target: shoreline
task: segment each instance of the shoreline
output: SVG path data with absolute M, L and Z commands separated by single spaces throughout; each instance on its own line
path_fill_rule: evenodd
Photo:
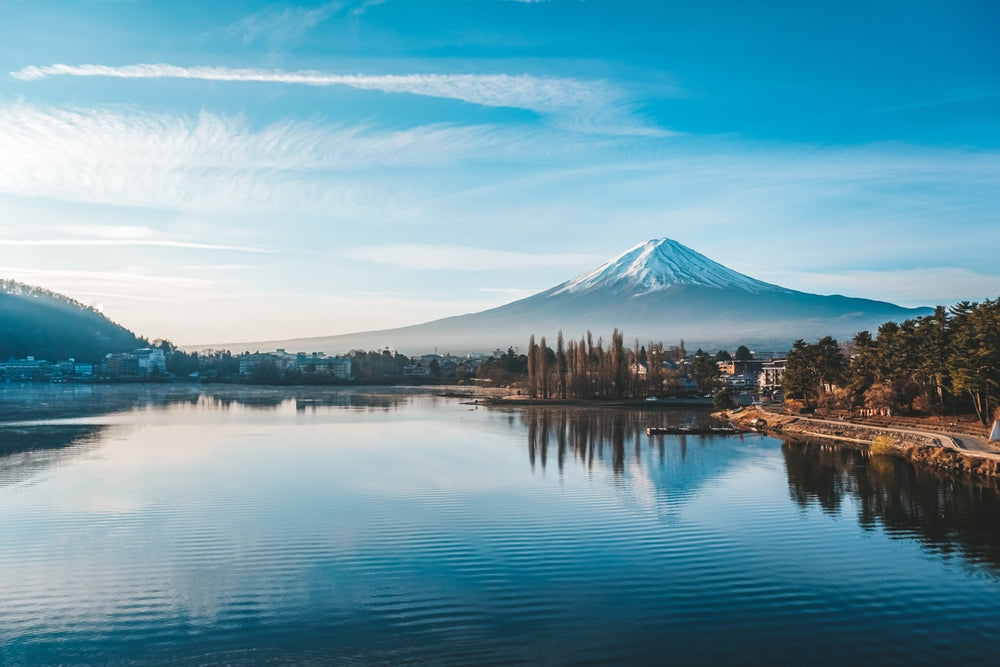
M 499 396 L 485 396 L 480 394 L 464 396 L 457 393 L 451 393 L 444 396 L 474 399 L 475 404 L 493 407 L 501 407 L 505 406 L 518 407 L 550 406 L 557 407 L 599 407 L 612 408 L 616 407 L 635 408 L 643 408 L 656 410 L 680 407 L 686 408 L 710 410 L 713 406 L 712 399 L 698 398 L 666 399 L 650 402 L 643 399 L 570 399 L 552 398 L 546 399 L 507 395 Z
M 894 456 L 949 472 L 996 479 L 1000 477 L 1000 448 L 968 435 L 892 426 L 881 426 L 848 421 L 838 421 L 772 412 L 756 408 L 714 413 L 719 417 L 739 427 L 749 428 L 783 438 L 832 440 L 866 452 L 870 456 L 871 442 L 880 436 L 890 438 L 895 447 Z

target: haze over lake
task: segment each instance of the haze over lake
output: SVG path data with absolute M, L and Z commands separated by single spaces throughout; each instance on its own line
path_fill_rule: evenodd
M 529 408 L 487 409 L 421 390 L 43 386 L 6 386 L 0 395 L 0 664 L 428 663 L 623 663 L 984 662 L 992 659 L 1000 604 L 1000 501 L 993 485 L 946 479 L 896 459 L 865 460 L 856 452 L 759 436 L 646 436 L 646 426 L 705 422 L 708 414 L 674 409 Z

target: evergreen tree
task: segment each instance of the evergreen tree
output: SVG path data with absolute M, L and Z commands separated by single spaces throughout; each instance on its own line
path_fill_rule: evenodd
M 824 394 L 843 381 L 846 360 L 835 339 L 826 336 L 814 344 L 808 344 L 800 339 L 796 341 L 787 356 L 785 368 L 782 377 L 782 388 L 787 397 L 800 397 L 805 401 L 806 407 L 814 406 Z
M 693 358 L 689 374 L 692 379 L 697 382 L 700 392 L 705 393 L 713 389 L 716 382 L 721 375 L 721 372 L 713 357 L 699 349 Z
M 993 417 L 992 410 L 1000 398 L 1000 299 L 993 301 L 987 300 L 982 304 L 974 304 L 955 313 L 953 345 L 948 360 L 948 368 L 955 392 L 967 394 L 980 421 L 985 424 Z

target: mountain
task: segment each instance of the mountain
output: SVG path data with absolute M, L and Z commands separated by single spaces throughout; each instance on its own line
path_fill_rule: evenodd
M 74 358 L 79 361 L 97 361 L 108 352 L 121 352 L 134 350 L 143 344 L 133 333 L 116 324 L 95 310 L 57 293 L 7 280 L 0 280 L 0 359 L 19 358 L 30 356 L 51 361 L 56 361 Z
M 560 328 L 567 338 L 579 339 L 586 331 L 607 338 L 615 326 L 625 333 L 626 343 L 638 337 L 641 343 L 657 341 L 675 345 L 682 337 L 689 347 L 716 349 L 745 344 L 759 350 L 785 350 L 798 338 L 809 340 L 828 335 L 847 340 L 860 330 L 874 330 L 887 320 L 900 321 L 932 313 L 930 308 L 905 308 L 889 303 L 837 295 L 827 296 L 806 293 L 763 282 L 734 271 L 673 240 L 664 238 L 641 243 L 597 268 L 540 293 L 497 308 L 396 329 L 324 337 L 240 344 L 231 349 L 265 350 L 280 347 L 291 350 L 342 353 L 356 348 L 377 349 L 388 345 L 408 354 L 435 350 L 457 354 L 511 347 L 525 349 L 530 335 L 545 336 L 552 345 Z

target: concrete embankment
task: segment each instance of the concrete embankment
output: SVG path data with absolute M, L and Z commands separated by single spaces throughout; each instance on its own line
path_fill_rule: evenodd
M 1000 452 L 970 450 L 966 438 L 955 435 L 904 428 L 884 427 L 845 421 L 837 421 L 783 414 L 754 409 L 739 410 L 719 414 L 742 428 L 752 428 L 780 436 L 804 439 L 823 439 L 839 441 L 845 445 L 868 451 L 871 444 L 879 436 L 890 439 L 895 446 L 896 454 L 917 463 L 957 473 L 996 478 L 1000 476 Z

